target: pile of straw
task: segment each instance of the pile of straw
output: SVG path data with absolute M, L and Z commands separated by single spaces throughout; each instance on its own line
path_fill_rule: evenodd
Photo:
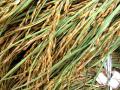
M 120 46 L 120 0 L 0 0 L 0 90 L 19 90 L 23 89 L 28 90 L 84 90 L 93 90 L 99 88 L 97 83 L 95 83 L 95 79 L 98 74 L 101 70 L 103 65 L 102 61 L 106 60 L 106 57 L 110 54 Z

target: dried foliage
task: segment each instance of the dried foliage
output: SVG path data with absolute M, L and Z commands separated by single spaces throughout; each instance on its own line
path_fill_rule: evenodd
M 105 60 L 108 55 L 110 54 L 120 46 L 120 0 L 21 0 L 19 2 L 12 0 L 0 0 L 0 90 L 18 90 L 22 89 L 29 90 L 64 90 L 68 89 L 73 90 L 90 90 L 97 89 L 98 85 L 95 82 L 95 77 L 96 73 L 99 73 L 98 70 L 100 71 L 102 67 L 101 61 Z

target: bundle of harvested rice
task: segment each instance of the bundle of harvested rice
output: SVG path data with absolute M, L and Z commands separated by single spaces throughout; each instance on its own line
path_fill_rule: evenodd
M 89 90 L 100 89 L 99 85 L 95 81 L 98 74 L 102 70 L 103 64 L 109 54 L 110 55 L 114 51 L 120 46 L 120 0 L 0 0 L 0 90 L 18 90 L 22 89 L 29 90 L 64 90 L 68 89 L 73 90 Z M 115 63 L 114 67 L 119 66 L 119 62 L 117 66 Z

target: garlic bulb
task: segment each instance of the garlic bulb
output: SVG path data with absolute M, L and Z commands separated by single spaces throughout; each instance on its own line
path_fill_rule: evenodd
M 116 71 L 112 71 L 112 77 L 109 82 L 108 85 L 112 87 L 114 89 L 118 88 L 120 85 L 120 73 Z
M 108 83 L 109 86 L 113 88 L 111 89 L 115 89 L 118 88 L 119 84 L 119 82 L 115 79 L 113 78 L 112 77 Z
M 120 85 L 120 73 L 116 71 L 112 71 L 112 76 L 108 82 L 108 79 L 103 72 L 99 73 L 98 78 L 97 76 L 96 81 L 101 85 L 105 85 L 103 86 L 107 85 L 111 87 L 113 89 L 117 89 Z
M 105 73 L 99 73 L 98 78 L 97 76 L 96 80 L 100 85 L 107 85 L 107 77 L 103 74 Z
M 120 73 L 116 71 L 112 71 L 113 76 L 111 77 L 115 79 L 120 83 Z

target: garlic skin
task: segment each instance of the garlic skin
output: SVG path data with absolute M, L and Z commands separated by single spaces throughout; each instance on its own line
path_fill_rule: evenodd
M 105 73 L 100 72 L 102 73 L 99 73 L 98 78 L 97 76 L 96 80 L 100 85 L 107 85 L 107 77 L 103 74 Z

